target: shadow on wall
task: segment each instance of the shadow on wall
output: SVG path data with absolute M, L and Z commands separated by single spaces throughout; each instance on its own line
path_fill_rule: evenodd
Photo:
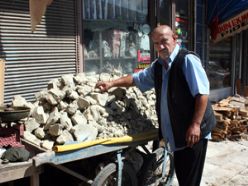
M 4 59 L 5 61 L 6 56 L 5 51 L 4 53 L 3 47 L 1 43 L 1 38 L 0 40 L 0 59 Z M 1 37 L 1 29 L 0 31 L 0 39 Z
M 63 36 L 71 36 L 75 37 L 76 33 L 75 32 L 75 0 L 66 1 L 62 0 L 54 0 L 50 6 L 48 6 L 46 11 L 45 16 L 44 24 L 46 25 L 47 35 L 49 37 L 58 36 L 56 37 Z M 6 22 L 5 13 L 6 12 L 7 14 L 12 13 L 13 13 L 17 15 L 25 15 L 29 14 L 29 4 L 27 0 L 1 0 L 0 3 L 0 11 L 2 14 L 0 20 L 4 18 Z M 0 26 L 0 58 L 4 58 L 5 54 L 3 48 L 1 28 Z M 31 31 L 31 27 L 30 25 L 30 29 Z
M 2 38 L 1 26 L 0 29 L 0 59 L 4 59 L 5 61 L 6 57 L 6 53 L 4 51 L 1 38 Z
M 74 37 L 76 36 L 75 25 L 76 25 L 75 20 L 75 10 L 74 12 L 75 6 L 75 2 L 74 0 L 66 1 L 61 2 L 61 0 L 54 0 L 50 6 L 48 6 L 45 14 L 45 18 L 47 35 L 49 37 L 55 37 L 53 36 L 59 37 L 63 36 L 67 37 L 70 36 Z

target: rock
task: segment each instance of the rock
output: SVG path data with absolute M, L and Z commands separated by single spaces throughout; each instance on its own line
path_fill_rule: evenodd
M 77 86 L 76 89 L 79 95 L 81 96 L 85 96 L 89 94 L 91 91 L 92 93 L 93 88 L 91 86 L 85 85 L 79 85 L 81 86 Z
M 54 143 L 54 141 L 46 140 L 45 140 L 41 142 L 41 147 L 42 147 L 48 150 L 52 150 Z
M 37 128 L 34 132 L 35 136 L 39 139 L 44 139 L 45 135 L 44 128 Z
M 55 136 L 56 137 L 60 135 L 61 135 L 62 131 L 62 127 L 58 124 L 53 124 L 55 125 L 51 125 L 48 131 L 51 136 Z
M 72 123 L 70 118 L 68 116 L 67 112 L 61 112 L 60 123 L 62 125 L 60 125 L 62 128 L 67 130 L 70 131 L 72 127 Z
M 37 140 L 43 139 L 35 143 L 40 145 L 47 149 L 52 149 L 51 145 L 58 144 L 65 144 L 71 142 L 79 142 L 112 137 L 120 137 L 129 134 L 135 134 L 149 130 L 158 127 L 157 118 L 155 110 L 155 98 L 154 89 L 143 93 L 135 87 L 125 88 L 112 88 L 107 92 L 103 93 L 94 87 L 99 80 L 108 81 L 119 77 L 114 73 L 106 74 L 107 73 L 86 75 L 83 73 L 76 75 L 68 74 L 64 75 L 59 78 L 51 80 L 48 84 L 47 90 L 43 90 L 36 94 L 36 102 L 28 106 L 34 108 L 31 117 L 36 124 L 27 125 L 26 130 L 35 135 Z
M 26 120 L 24 124 L 25 126 L 25 130 L 31 132 L 32 133 L 35 129 L 39 128 L 40 124 L 33 118 L 28 119 L 27 122 Z
M 75 125 L 72 130 L 73 131 L 71 131 L 75 138 L 77 142 L 90 141 L 95 140 L 98 132 L 96 128 L 87 124 L 78 124 L 80 125 Z
M 52 124 L 54 124 L 58 122 L 61 116 L 61 115 L 58 110 L 56 106 L 54 109 L 50 114 L 46 122 L 47 127 L 48 126 Z
M 39 106 L 35 108 L 32 114 L 32 118 L 33 116 L 37 122 L 41 124 L 45 124 L 47 120 L 48 116 L 44 111 L 43 107 L 41 106 Z
M 53 89 L 59 89 L 63 86 L 62 85 L 61 79 L 53 79 L 49 81 L 47 87 L 48 90 Z
M 74 78 L 74 80 L 77 84 L 82 85 L 80 84 L 85 84 L 87 82 L 87 78 L 85 74 L 86 73 L 81 73 L 77 74 Z
M 79 107 L 78 108 L 78 104 L 77 100 L 75 100 L 67 106 L 66 111 L 69 115 L 74 115 L 78 109 Z
M 99 105 L 104 106 L 106 105 L 108 98 L 108 94 L 106 93 L 101 93 L 103 94 L 97 93 L 93 93 L 92 92 L 91 97 L 96 100 Z
M 24 136 L 23 134 L 24 138 L 25 139 L 30 142 L 38 146 L 40 146 L 41 142 L 42 141 L 37 138 L 35 138 L 37 137 L 28 131 L 24 131 Z
M 78 106 L 79 110 L 84 110 L 89 107 L 90 103 L 86 98 L 80 97 L 79 97 L 77 101 Z
M 17 95 L 13 97 L 12 104 L 13 107 L 27 107 L 28 103 L 27 103 L 26 99 L 19 95 Z
M 75 86 L 74 82 L 74 78 L 73 74 L 65 74 L 67 75 L 62 75 L 61 78 L 64 85 L 64 86 L 72 88 L 76 87 Z
M 77 100 L 79 96 L 77 92 L 74 90 L 70 89 L 69 88 L 66 92 L 68 98 L 72 100 Z
M 73 124 L 74 125 L 87 124 L 87 120 L 83 114 L 78 110 L 79 111 L 75 111 L 77 112 L 71 117 L 71 120 Z
M 48 93 L 46 97 L 46 101 L 50 104 L 54 106 L 55 106 L 59 103 L 58 102 L 55 98 L 51 93 Z
M 51 94 L 56 101 L 56 103 L 58 103 L 65 98 L 66 94 L 67 93 L 59 89 L 55 88 L 51 89 L 48 91 L 48 94 Z M 51 105 L 56 105 L 54 104 L 53 104 Z
M 57 144 L 61 145 L 66 144 L 68 144 L 74 141 L 72 134 L 68 131 L 67 130 L 63 130 L 61 135 L 59 137 L 58 136 L 56 140 Z

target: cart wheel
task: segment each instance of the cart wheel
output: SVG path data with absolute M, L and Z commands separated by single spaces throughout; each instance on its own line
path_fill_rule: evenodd
M 118 174 L 117 165 L 114 163 L 110 163 L 104 167 L 98 174 L 94 180 L 92 184 L 92 186 L 117 186 L 118 182 Z M 122 186 L 137 186 L 137 181 L 136 174 L 133 168 L 126 162 L 124 162 L 124 165 L 122 175 Z
M 168 186 L 170 185 L 173 179 L 174 174 L 174 170 L 173 157 L 171 153 L 168 153 L 166 159 L 166 163 L 165 176 L 166 177 L 162 178 L 162 170 L 164 159 L 164 148 L 159 148 L 156 150 L 151 154 L 147 157 L 147 160 L 145 160 L 142 168 L 140 177 L 139 178 L 139 185 L 142 186 L 160 186 L 158 185 Z

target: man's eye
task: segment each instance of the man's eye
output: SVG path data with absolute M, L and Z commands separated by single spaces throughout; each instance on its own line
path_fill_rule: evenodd
M 163 40 L 162 39 L 161 44 L 166 44 L 167 42 L 167 40 Z
M 159 42 L 155 42 L 154 45 L 159 46 L 157 45 L 162 45 L 167 44 L 167 40 L 163 40 Z

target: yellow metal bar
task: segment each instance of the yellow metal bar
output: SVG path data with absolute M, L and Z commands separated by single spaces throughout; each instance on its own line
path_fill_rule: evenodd
M 158 134 L 158 132 L 157 130 L 153 130 L 151 131 L 138 134 L 125 136 L 121 137 L 111 138 L 106 139 L 102 139 L 91 141 L 84 142 L 72 144 L 62 145 L 58 145 L 54 146 L 53 150 L 56 152 L 62 152 L 80 149 L 96 145 L 103 144 L 101 145 L 116 144 L 127 143 L 132 142 L 145 141 L 149 141 L 157 138 Z

